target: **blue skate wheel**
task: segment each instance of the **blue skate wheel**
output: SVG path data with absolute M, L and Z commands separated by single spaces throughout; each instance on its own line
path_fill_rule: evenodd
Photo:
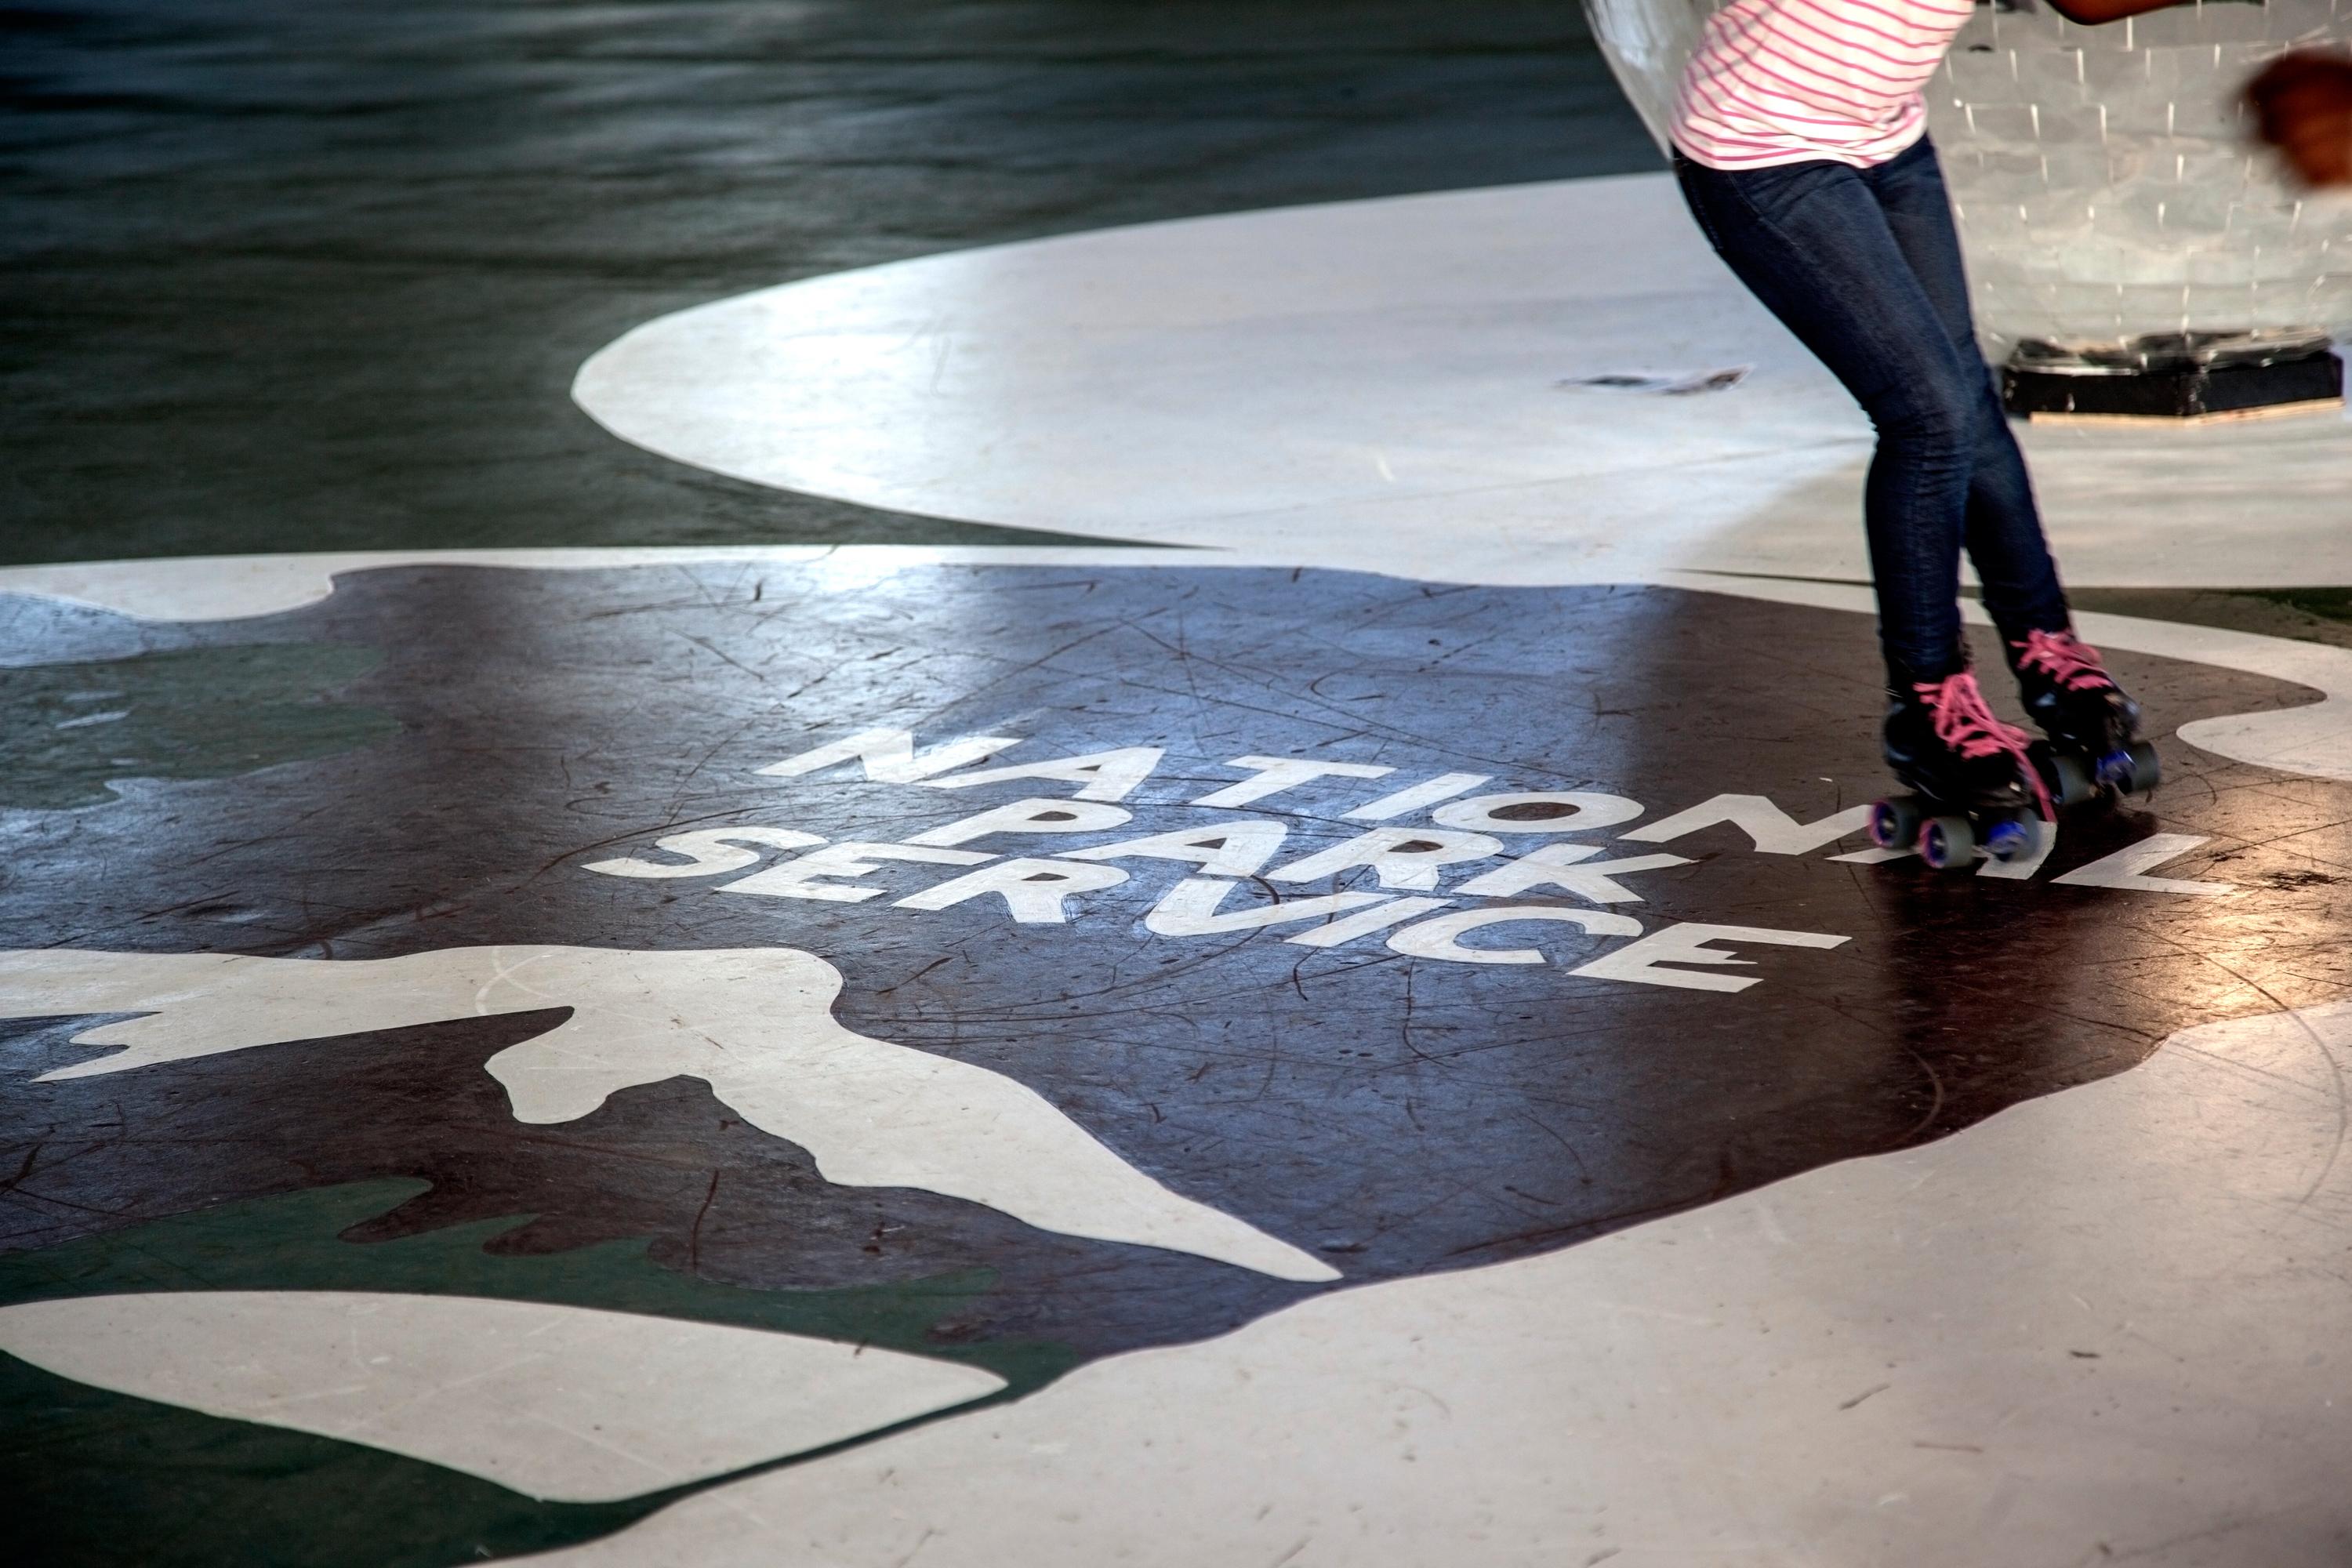
M 1986 832 L 1984 847 L 1994 859 L 2004 862 L 2031 858 L 2042 844 L 2043 825 L 2039 818 L 2011 817 L 1994 823 Z
M 1912 845 L 1918 831 L 1920 814 L 1915 802 L 1909 796 L 1894 796 L 1875 802 L 1873 805 L 1868 828 L 1870 837 L 1878 847 L 1887 849 L 1908 847 Z

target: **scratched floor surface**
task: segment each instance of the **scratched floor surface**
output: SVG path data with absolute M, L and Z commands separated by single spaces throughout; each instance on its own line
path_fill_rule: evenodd
M 2072 815 L 2040 861 L 1946 874 L 1867 849 L 1878 691 L 1854 502 L 1869 440 L 1847 402 L 1720 274 L 1654 175 L 1656 160 L 1570 9 L 1401 0 L 1142 7 L 1061 0 L 578 8 L 470 0 L 378 11 L 72 2 L 25 16 L 8 169 L 12 521 L 0 574 L 0 1444 L 16 1553 L 37 1564 L 1050 1567 L 2084 1563 L 2334 1568 L 2352 1560 L 2351 1252 L 2352 784 L 2338 422 L 2168 438 L 2026 432 L 2069 582 L 2164 749 L 2154 796 Z M 1732 391 L 1670 399 L 1592 392 L 1579 375 L 1741 365 Z
M 1946 876 L 1866 859 L 1855 808 L 1881 787 L 1866 727 L 1872 626 L 1861 615 L 1663 588 L 1463 588 L 1370 575 L 1212 567 L 924 564 L 838 559 L 579 571 L 394 566 L 345 576 L 330 600 L 262 619 L 170 626 L 30 596 L 9 600 L 11 734 L 9 878 L 0 906 L 0 1002 L 8 1035 L 15 1440 L 47 1539 L 70 1557 L 130 1518 L 189 1557 L 418 1562 L 593 1536 L 729 1474 L 1051 1382 L 1098 1357 L 1204 1341 L 1321 1294 L 1537 1257 L 1830 1164 L 1944 1139 L 2010 1107 L 2131 1069 L 2177 1030 L 2341 997 L 2348 788 L 2179 747 L 2152 802 L 2073 817 L 2033 879 Z M 296 1347 L 444 1292 L 535 1303 L 561 1379 L 567 1311 L 867 1342 L 981 1379 L 940 1390 L 792 1384 L 803 1426 L 701 1451 L 770 1396 L 707 1390 L 615 1479 L 598 1446 L 517 1435 L 500 1470 L 457 1444 L 483 1399 L 436 1394 L 451 1352 L 420 1329 L 375 1373 L 322 1349 L 213 1368 L 258 1308 L 103 1331 L 44 1302 L 184 1289 L 346 1293 L 283 1331 Z M 2170 722 L 2294 709 L 2314 692 L 2189 660 L 2118 654 L 2118 670 Z M 200 1500 L 171 1459 L 124 1474 L 147 1451 L 205 1455 Z M 649 1423 L 640 1393 L 597 1414 Z M 446 1482 L 467 1509 L 415 1506 Z

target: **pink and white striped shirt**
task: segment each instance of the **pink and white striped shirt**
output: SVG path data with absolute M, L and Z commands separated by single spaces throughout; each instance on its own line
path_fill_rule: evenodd
M 1926 128 L 1923 88 L 1974 8 L 1973 0 L 1733 0 L 1711 18 L 1683 77 L 1671 125 L 1673 143 L 1693 161 L 1715 168 L 1737 171 L 1823 158 L 1864 167 L 1885 162 L 1917 142 Z

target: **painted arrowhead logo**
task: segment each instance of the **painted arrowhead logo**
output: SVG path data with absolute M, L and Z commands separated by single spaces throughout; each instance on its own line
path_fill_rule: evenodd
M 330 602 L 257 624 L 136 630 L 95 611 L 44 610 L 18 660 L 64 641 L 136 693 L 141 656 L 221 670 L 207 700 L 237 712 L 237 670 L 266 670 L 300 742 L 174 782 L 74 771 L 74 797 L 16 802 L 0 921 L 0 1014 L 7 1016 L 10 1250 L 0 1258 L 8 1447 L 61 1558 L 134 1525 L 192 1561 L 454 1562 L 594 1536 L 712 1480 L 1038 1386 L 1091 1357 L 1215 1334 L 1317 1291 L 1526 1256 L 1843 1159 L 1946 1134 L 2017 1101 L 2129 1068 L 2173 1030 L 2267 1005 L 2252 978 L 2266 929 L 2342 930 L 2346 900 L 2280 837 L 2273 776 L 2174 744 L 2156 804 L 2077 818 L 2026 875 L 1940 876 L 1866 851 L 1860 811 L 1877 791 L 1870 626 L 1860 616 L 1675 590 L 1458 588 L 1330 573 L 864 563 L 843 561 L 572 573 L 403 567 L 351 576 Z M 2126 679 L 2168 723 L 2298 700 L 2273 682 L 2170 659 L 2117 657 Z M 295 646 L 339 649 L 335 697 L 287 678 Z M 757 1421 L 713 1423 L 730 1378 L 774 1389 Z M 2315 822 L 2346 816 L 2342 785 L 2294 783 Z M 40 700 L 55 730 L 76 682 L 48 667 Z

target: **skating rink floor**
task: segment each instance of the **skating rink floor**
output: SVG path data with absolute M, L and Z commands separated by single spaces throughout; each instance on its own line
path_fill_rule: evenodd
M 2343 1564 L 2352 1549 L 2352 430 L 2340 416 L 2163 431 L 2031 428 L 2024 438 L 2084 630 L 2149 709 L 2167 777 L 2154 796 L 2069 816 L 2042 859 L 1938 875 L 1862 833 L 1881 778 L 1858 414 L 1708 256 L 1577 32 L 1549 11 L 1352 4 L 1336 46 L 1290 5 L 1233 48 L 1230 6 L 1177 26 L 1074 5 L 910 7 L 924 47 L 843 6 L 566 15 L 471 5 L 399 23 L 68 11 L 41 36 L 49 128 L 18 148 L 37 363 L 13 450 L 21 521 L 0 577 L 0 1451 L 30 1563 L 956 1566 Z M 177 234 L 136 230 L 138 193 L 209 180 L 254 204 L 187 202 Z M 1156 155 L 1178 163 L 1154 210 L 1117 174 Z

